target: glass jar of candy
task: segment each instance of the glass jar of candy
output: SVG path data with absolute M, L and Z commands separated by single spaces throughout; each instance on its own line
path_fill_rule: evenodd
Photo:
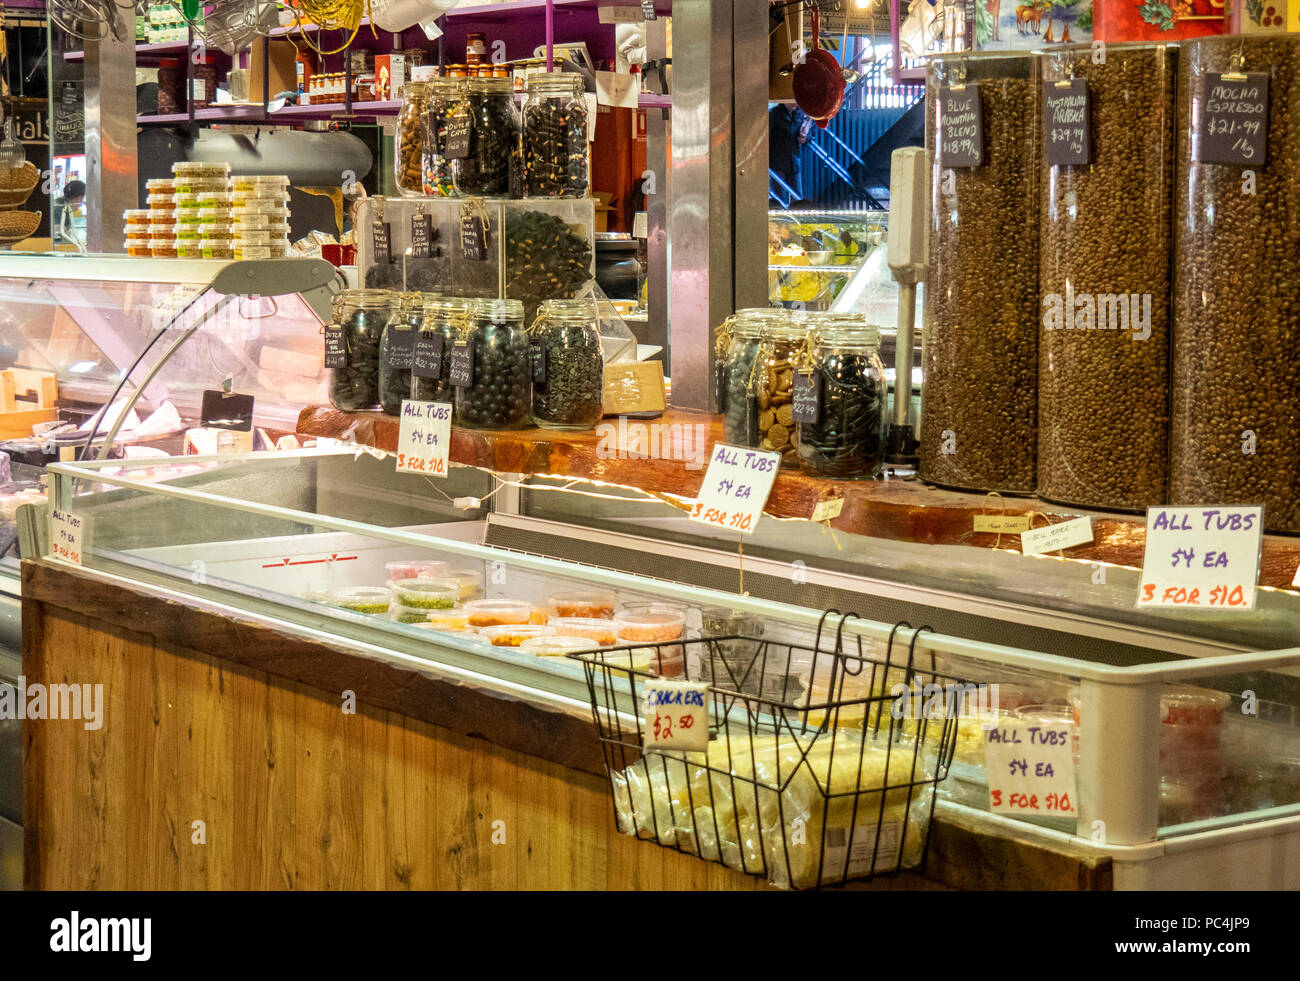
M 866 479 L 876 476 L 883 466 L 885 453 L 886 381 L 879 353 L 880 330 L 867 324 L 861 316 L 849 314 L 808 314 L 812 327 L 811 364 L 798 369 L 810 371 L 817 392 L 815 422 L 798 422 L 796 446 L 801 469 L 813 475 L 836 479 Z
M 523 113 L 524 194 L 530 197 L 584 198 L 588 196 L 590 181 L 588 130 L 588 114 L 582 77 L 574 73 L 550 73 L 531 76 L 527 81 Z

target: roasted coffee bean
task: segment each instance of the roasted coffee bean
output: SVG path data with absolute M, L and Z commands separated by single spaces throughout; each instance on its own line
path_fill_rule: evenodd
M 1048 167 L 1039 188 L 1041 240 L 1040 291 L 1038 493 L 1045 498 L 1079 506 L 1136 510 L 1165 502 L 1167 490 L 1169 371 L 1169 266 L 1172 244 L 1172 196 L 1174 49 L 1164 45 L 1137 46 L 1109 45 L 1104 63 L 1094 63 L 1091 45 L 1045 55 L 1042 61 L 1044 88 L 1061 79 L 1084 78 L 1089 95 L 1092 144 L 1090 165 Z
M 1300 533 L 1300 275 L 1300 62 L 1300 39 L 1284 36 L 1232 37 L 1185 41 L 1179 55 L 1173 368 L 1170 502 L 1177 505 L 1263 505 L 1266 529 Z M 1205 133 L 1192 111 L 1207 100 L 1207 74 L 1238 71 L 1232 57 L 1242 54 L 1241 72 L 1268 74 L 1267 155 L 1262 165 L 1250 167 L 1200 162 L 1192 158 L 1193 145 L 1204 145 Z
M 1039 329 L 1037 187 L 1040 152 L 1036 128 L 1038 77 L 1030 56 L 1010 56 L 937 57 L 929 61 L 926 104 L 927 122 L 926 144 L 935 162 L 935 196 L 930 235 L 931 272 L 926 285 L 925 346 L 920 473 L 929 482 L 963 489 L 1032 492 L 1036 485 L 1038 334 Z M 939 168 L 936 138 L 939 88 L 965 81 L 979 83 L 984 160 L 976 167 Z

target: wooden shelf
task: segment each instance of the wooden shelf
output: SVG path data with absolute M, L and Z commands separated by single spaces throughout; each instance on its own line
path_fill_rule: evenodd
M 1093 517 L 1094 543 L 1065 550 L 1067 558 L 1141 568 L 1145 541 L 1145 516 L 1067 508 L 1032 497 L 1006 497 L 991 506 L 987 495 L 938 489 L 913 478 L 894 477 L 869 481 L 833 481 L 782 469 L 774 484 L 765 512 L 780 518 L 808 518 L 819 501 L 843 498 L 842 514 L 831 522 L 836 530 L 883 539 L 922 544 L 1012 548 L 1014 537 L 973 532 L 973 516 L 984 513 L 1027 514 L 1034 511 L 1055 522 L 1081 516 Z M 669 460 L 615 459 L 597 450 L 601 439 L 595 432 L 561 433 L 537 429 L 485 432 L 453 427 L 451 461 L 507 473 L 524 473 L 593 479 L 659 493 L 695 497 L 703 478 L 703 469 L 688 470 L 683 463 Z M 393 453 L 397 449 L 399 419 L 378 413 L 344 413 L 330 407 L 316 406 L 302 410 L 298 424 L 299 435 L 346 438 Z M 1258 584 L 1288 590 L 1300 564 L 1300 537 L 1265 535 Z M 654 423 L 708 426 L 708 446 L 723 438 L 720 416 L 672 409 Z

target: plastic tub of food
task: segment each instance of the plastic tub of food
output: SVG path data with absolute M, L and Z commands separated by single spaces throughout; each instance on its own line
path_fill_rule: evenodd
M 485 627 L 478 632 L 481 637 L 493 646 L 506 647 L 520 647 L 526 640 L 548 637 L 554 634 L 554 629 L 548 626 L 525 624 L 502 624 Z
M 1226 693 L 1190 686 L 1168 686 L 1162 690 L 1160 703 L 1162 724 L 1160 733 L 1161 757 L 1177 754 L 1218 752 L 1224 712 L 1230 702 L 1230 696 Z
M 430 578 L 445 578 L 444 574 L 448 571 L 449 563 L 442 561 L 418 559 L 410 559 L 387 562 L 385 567 L 389 579 L 395 582 L 419 577 Z
M 474 599 L 482 593 L 483 577 L 479 571 L 471 569 L 449 569 L 442 578 L 446 578 L 457 582 L 460 588 L 460 598 L 462 602 Z
M 234 259 L 234 242 L 229 239 L 209 239 L 205 238 L 200 240 L 200 245 L 203 259 Z
M 618 625 L 613 619 L 605 618 L 571 617 L 556 617 L 550 622 L 559 634 L 583 638 L 596 643 L 601 646 L 613 646 L 619 642 Z
M 152 213 L 151 209 L 127 209 L 123 214 L 124 223 L 128 226 L 135 225 L 148 225 Z
M 436 610 L 427 612 L 427 624 L 432 629 L 448 632 L 470 632 L 467 613 L 462 609 L 452 609 L 450 610 Z
M 243 260 L 264 259 L 268 259 L 272 258 L 270 247 L 264 246 L 242 246 L 236 243 L 234 250 L 234 258 Z
M 187 210 L 192 209 L 197 210 L 199 207 L 199 195 L 192 192 L 184 192 L 178 191 L 173 195 L 175 207 L 179 210 Z
M 225 239 L 229 239 L 233 240 L 234 237 L 228 225 L 219 223 L 203 222 L 197 226 L 201 238 Z
M 619 640 L 632 643 L 657 643 L 677 640 L 682 637 L 685 623 L 685 612 L 668 607 L 649 607 L 623 609 L 615 617 Z
M 1079 728 L 1075 721 L 1074 707 L 1067 705 L 1049 704 L 1025 705 L 1014 710 L 1011 715 L 1020 720 L 1043 726 L 1057 726 L 1066 728 L 1070 734 L 1074 759 L 1077 766 L 1079 754 Z
M 277 195 L 281 197 L 286 195 L 291 184 L 290 177 L 283 175 L 236 175 L 231 179 L 232 187 L 235 192 L 248 195 L 265 196 Z
M 237 242 L 249 246 L 269 246 L 271 239 L 271 231 L 267 228 L 254 228 L 241 225 L 234 228 L 234 236 Z
M 406 607 L 425 611 L 450 609 L 455 606 L 459 596 L 457 584 L 444 579 L 422 578 L 418 576 L 397 581 L 393 581 L 388 584 L 394 595 L 395 601 Z
M 231 168 L 230 163 L 220 162 L 180 161 L 172 165 L 173 179 L 180 178 L 211 180 L 218 179 L 225 181 L 229 179 Z
M 164 238 L 152 238 L 150 242 L 151 257 L 173 258 L 177 257 L 176 245 L 176 241 L 174 237 L 169 236 Z
M 227 206 L 219 206 L 205 207 L 201 206 L 199 210 L 199 218 L 206 222 L 221 223 L 229 225 L 233 223 L 233 209 Z
M 176 244 L 176 254 L 177 258 L 191 259 L 199 259 L 203 258 L 201 241 L 197 239 L 189 240 L 178 240 Z
M 172 210 L 175 206 L 175 195 L 171 193 L 150 193 L 147 197 L 147 203 L 151 211 L 164 210 Z
M 387 588 L 365 586 L 361 587 L 350 587 L 334 590 L 329 593 L 327 602 L 331 605 L 354 612 L 375 615 L 386 614 L 389 609 L 391 594 Z
M 272 258 L 283 258 L 287 256 L 289 252 L 289 246 L 286 240 L 282 239 L 273 239 L 269 246 Z
M 606 590 L 586 589 L 588 590 L 568 590 L 551 593 L 547 599 L 547 604 L 556 617 L 609 619 L 613 617 L 618 600 L 614 593 Z
M 574 652 L 591 650 L 594 646 L 590 639 L 579 637 L 555 635 L 548 635 L 528 639 L 519 644 L 520 651 L 542 656 L 563 656 Z
M 487 627 L 510 624 L 529 625 L 533 607 L 527 601 L 507 599 L 479 599 L 464 603 L 464 609 L 468 616 L 468 624 L 473 627 Z
M 146 238 L 126 238 L 125 243 L 126 252 L 129 256 L 140 257 L 152 257 L 152 249 L 151 240 Z
M 175 236 L 178 241 L 188 240 L 197 241 L 201 238 L 198 225 L 178 222 L 175 226 Z
M 151 179 L 146 182 L 146 191 L 151 195 L 155 193 L 169 195 L 174 193 L 174 181 L 170 178 L 162 178 L 158 179 Z

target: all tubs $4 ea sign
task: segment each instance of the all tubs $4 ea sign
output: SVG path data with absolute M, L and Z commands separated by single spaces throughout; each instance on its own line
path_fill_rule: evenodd
M 397 471 L 447 477 L 450 444 L 452 407 L 450 403 L 427 402 L 405 400 L 402 404 L 397 452 Z
M 78 565 L 82 565 L 82 547 L 84 532 L 84 523 L 82 518 L 70 512 L 50 509 L 50 550 L 52 556 Z
M 717 443 L 714 447 L 700 490 L 690 515 L 690 520 L 727 530 L 750 534 L 755 530 L 779 469 L 780 454 Z
M 1147 513 L 1146 542 L 1138 606 L 1218 610 L 1250 610 L 1254 608 L 1262 539 L 1262 506 L 1224 507 L 1151 507 Z
M 985 753 L 991 811 L 995 813 L 1031 814 L 1048 817 L 1077 817 L 1075 759 L 1077 736 L 1074 726 L 1065 721 L 1004 718 L 985 728 Z
M 709 693 L 707 684 L 657 679 L 646 679 L 643 686 L 642 716 L 643 720 L 643 746 L 647 751 L 654 749 L 702 751 L 707 749 L 709 738 Z

